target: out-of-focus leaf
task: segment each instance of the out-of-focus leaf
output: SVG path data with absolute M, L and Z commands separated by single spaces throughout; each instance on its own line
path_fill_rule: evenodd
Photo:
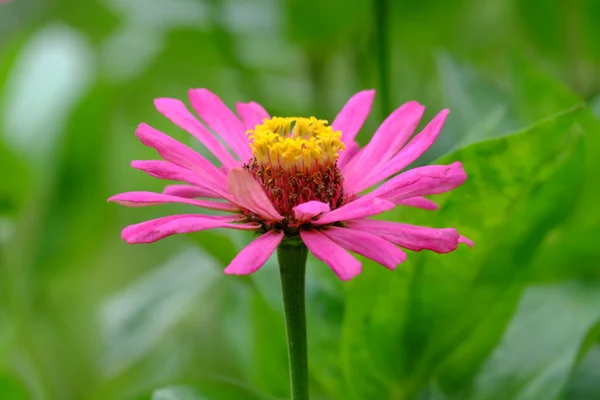
M 600 345 L 595 345 L 582 360 L 571 377 L 565 396 L 566 399 L 570 400 L 593 399 L 600 398 Z
M 435 143 L 430 153 L 432 156 L 439 155 L 474 142 L 506 134 L 515 130 L 518 126 L 507 95 L 496 86 L 481 76 L 474 70 L 458 63 L 448 55 L 438 57 L 438 67 L 443 98 L 443 105 L 451 110 L 444 132 Z
M 339 41 L 345 44 L 350 44 L 353 39 L 360 38 L 364 39 L 364 28 L 367 23 L 372 11 L 369 2 L 362 0 L 358 0 L 350 2 L 338 0 L 323 2 L 315 0 L 305 1 L 291 0 L 286 2 L 287 14 L 291 17 L 286 27 L 292 39 L 305 45 L 309 50 L 317 50 L 317 54 L 327 51 L 333 40 Z
M 258 388 L 272 395 L 281 397 L 289 395 L 289 380 L 286 335 L 282 309 L 271 306 L 261 294 L 257 293 L 252 299 L 252 326 L 253 330 L 252 361 L 253 361 L 250 382 Z M 273 265 L 265 266 L 278 270 L 277 263 L 273 261 Z
M 16 214 L 16 211 L 25 204 L 25 199 L 30 189 L 30 183 L 31 177 L 29 168 L 22 158 L 18 156 L 0 140 L 0 171 L 11 171 L 11 175 L 10 179 L 3 179 L 0 185 L 0 216 L 5 215 Z M 3 236 L 0 232 L 0 246 L 3 240 Z
M 100 322 L 104 343 L 102 368 L 107 376 L 113 376 L 137 361 L 141 357 L 188 312 L 200 295 L 214 284 L 220 275 L 217 271 L 214 259 L 200 250 L 190 250 L 179 255 L 166 264 L 152 271 L 106 301 L 100 309 Z
M 0 371 L 0 395 L 3 399 L 10 400 L 34 400 L 27 391 L 23 384 L 13 376 Z
M 593 113 L 596 117 L 596 118 L 600 118 L 600 95 L 597 95 L 590 103 L 590 108 Z
M 486 353 L 492 349 L 502 332 L 517 299 L 527 265 L 536 253 L 546 233 L 570 214 L 579 186 L 578 176 L 582 167 L 580 137 L 571 129 L 575 118 L 580 112 L 570 109 L 520 133 L 472 145 L 446 156 L 439 162 L 462 161 L 470 177 L 461 188 L 435 199 L 442 206 L 441 211 L 427 215 L 415 213 L 411 220 L 422 225 L 455 227 L 477 244 L 473 250 L 462 248 L 452 254 L 442 255 L 427 253 L 410 255 L 411 263 L 404 267 L 410 275 L 395 274 L 386 278 L 387 272 L 368 265 L 365 273 L 348 287 L 348 316 L 345 321 L 343 346 L 347 385 L 352 389 L 351 398 L 413 397 L 436 370 L 442 369 L 444 377 L 443 387 L 456 385 L 475 372 Z
M 54 151 L 71 110 L 85 91 L 93 74 L 91 49 L 79 32 L 60 25 L 54 25 L 38 30 L 29 40 L 18 56 L 8 77 L 4 91 L 5 100 L 2 112 L 2 123 L 8 144 L 25 156 L 44 172 L 42 161 L 55 162 Z
M 185 385 L 167 387 L 154 391 L 152 400 L 238 400 L 278 400 L 276 398 L 263 394 L 244 384 L 235 380 L 219 376 L 206 376 L 194 380 Z
M 152 400 L 210 400 L 205 397 L 199 394 L 193 389 L 189 387 L 183 386 L 177 386 L 173 387 L 170 387 L 159 389 L 153 392 L 152 396 Z
M 565 85 L 554 77 L 535 65 L 530 58 L 522 54 L 514 54 L 512 60 L 510 80 L 511 86 L 512 100 L 515 105 L 514 111 L 522 124 L 530 124 L 581 102 L 581 100 Z
M 591 327 L 600 319 L 600 286 L 569 283 L 559 285 L 531 287 L 526 290 L 514 316 L 507 328 L 499 345 L 483 366 L 481 371 L 475 379 L 473 392 L 470 398 L 474 400 L 522 400 L 555 399 L 562 392 L 576 362 L 578 351 Z

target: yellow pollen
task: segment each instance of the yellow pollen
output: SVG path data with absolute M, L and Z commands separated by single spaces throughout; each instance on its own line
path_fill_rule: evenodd
M 264 119 L 262 124 L 256 126 L 254 130 L 247 131 L 250 141 L 251 150 L 258 163 L 264 165 L 279 166 L 289 170 L 293 168 L 303 170 L 308 169 L 321 165 L 334 164 L 338 157 L 338 153 L 345 148 L 341 138 L 341 132 L 332 130 L 325 120 L 320 120 L 314 117 L 307 118 L 299 117 L 274 117 L 270 119 Z

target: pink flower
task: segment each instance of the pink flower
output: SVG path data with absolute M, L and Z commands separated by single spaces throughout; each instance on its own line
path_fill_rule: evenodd
M 437 204 L 422 196 L 437 194 L 454 189 L 465 181 L 466 175 L 461 163 L 420 167 L 397 174 L 428 150 L 442 128 L 449 110 L 443 110 L 419 133 L 411 138 L 426 108 L 413 100 L 399 107 L 378 128 L 368 145 L 361 149 L 355 139 L 369 113 L 375 92 L 371 90 L 359 92 L 350 99 L 329 127 L 326 121 L 313 118 L 273 118 L 257 103 L 237 103 L 237 117 L 216 95 L 205 89 L 194 89 L 189 92 L 192 107 L 204 123 L 200 122 L 180 100 L 163 98 L 154 101 L 158 111 L 199 140 L 216 158 L 220 165 L 216 166 L 194 150 L 144 123 L 138 126 L 136 134 L 142 143 L 157 150 L 164 161 L 133 161 L 132 166 L 158 178 L 186 183 L 166 186 L 162 193 L 126 192 L 108 199 L 127 206 L 145 206 L 166 203 L 182 203 L 225 213 L 220 215 L 187 214 L 168 216 L 126 227 L 121 235 L 129 244 L 150 243 L 171 235 L 215 228 L 225 228 L 255 231 L 262 234 L 240 252 L 224 271 L 229 274 L 250 274 L 262 266 L 285 237 L 298 236 L 315 256 L 326 263 L 340 279 L 348 280 L 361 272 L 361 264 L 349 251 L 363 255 L 392 270 L 407 257 L 400 247 L 415 251 L 426 249 L 441 253 L 454 251 L 460 243 L 473 244 L 452 228 L 438 229 L 370 219 L 368 218 L 401 205 L 433 210 Z M 362 192 L 391 177 L 366 195 Z

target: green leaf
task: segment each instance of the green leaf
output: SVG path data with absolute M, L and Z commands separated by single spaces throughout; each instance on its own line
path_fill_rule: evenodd
M 554 399 L 562 392 L 576 362 L 579 349 L 589 331 L 600 318 L 600 284 L 589 284 L 566 283 L 558 285 L 530 287 L 525 292 L 514 317 L 509 324 L 499 345 L 483 366 L 474 383 L 474 389 L 470 399 L 477 400 L 521 400 Z
M 25 387 L 23 383 L 19 381 L 16 377 L 6 373 L 0 372 L 0 394 L 3 399 L 18 400 L 32 400 L 33 398 L 28 392 Z
M 99 314 L 100 324 L 104 345 L 102 363 L 109 376 L 116 375 L 131 365 L 153 348 L 159 339 L 184 318 L 201 296 L 206 294 L 221 275 L 217 271 L 214 259 L 207 254 L 197 249 L 191 249 L 180 254 L 165 264 L 151 271 L 108 299 L 101 306 Z
M 193 389 L 189 387 L 183 386 L 177 386 L 173 387 L 168 387 L 159 389 L 153 392 L 152 396 L 152 400 L 210 400 L 205 397 L 199 394 Z
M 569 400 L 590 399 L 600 398 L 600 345 L 596 344 L 588 353 L 573 373 L 568 388 L 567 387 L 565 398 Z
M 438 57 L 437 61 L 444 107 L 451 110 L 444 132 L 432 147 L 444 151 L 437 151 L 438 155 L 464 146 L 471 143 L 513 132 L 518 126 L 508 96 L 489 80 L 484 78 L 474 69 L 458 63 L 448 54 Z
M 192 381 L 187 385 L 170 386 L 153 391 L 152 400 L 230 400 L 234 399 L 255 400 L 278 400 L 275 398 L 261 393 L 235 380 L 220 376 L 205 376 Z
M 461 233 L 475 241 L 475 248 L 471 250 L 463 246 L 454 253 L 443 255 L 428 253 L 410 254 L 409 263 L 393 274 L 369 263 L 365 267 L 365 273 L 349 285 L 347 316 L 344 321 L 343 351 L 346 383 L 351 389 L 351 398 L 412 398 L 423 388 L 436 371 L 440 373 L 443 390 L 459 389 L 475 373 L 486 355 L 493 349 L 514 309 L 531 261 L 543 245 L 544 238 L 572 212 L 580 186 L 579 176 L 583 166 L 581 136 L 572 123 L 582 112 L 578 109 L 569 109 L 519 133 L 471 145 L 446 156 L 438 162 L 462 161 L 469 177 L 461 188 L 435 199 L 442 209 L 434 213 L 416 213 L 407 221 L 427 226 L 456 227 Z
M 420 327 L 409 332 L 407 340 L 416 344 L 412 359 L 417 373 L 426 375 L 439 370 L 441 384 L 448 390 L 458 390 L 476 372 L 484 356 L 493 349 L 514 309 L 520 296 L 520 291 L 535 275 L 532 271 L 533 261 L 553 245 L 547 242 L 552 236 L 552 232 L 572 215 L 581 189 L 581 172 L 583 168 L 583 149 L 580 132 L 573 123 L 574 118 L 581 115 L 581 110 L 571 110 L 556 116 L 518 134 L 468 147 L 453 154 L 440 161 L 462 160 L 469 175 L 467 183 L 455 193 L 447 195 L 444 210 L 438 217 L 445 224 L 458 227 L 467 236 L 475 241 L 476 247 L 471 251 L 462 251 L 441 257 L 421 257 L 417 266 L 417 274 L 412 291 L 414 295 L 411 308 L 411 326 Z M 419 336 L 425 334 L 428 338 L 424 340 Z

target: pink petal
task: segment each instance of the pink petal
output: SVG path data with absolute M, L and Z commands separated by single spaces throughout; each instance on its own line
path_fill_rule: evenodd
M 405 172 L 393 178 L 370 193 L 365 197 L 372 196 L 382 198 L 393 202 L 397 202 L 410 197 L 443 193 L 454 189 L 464 183 L 467 177 L 461 162 L 456 162 L 449 165 L 434 165 L 415 168 Z
M 436 139 L 442 128 L 449 111 L 443 109 L 435 118 L 400 151 L 390 160 L 385 165 L 381 165 L 367 174 L 360 182 L 353 185 L 353 188 L 357 193 L 397 173 L 420 157 L 432 144 Z
M 293 208 L 294 214 L 296 219 L 301 222 L 305 222 L 309 221 L 314 217 L 320 214 L 330 211 L 330 204 L 318 201 L 309 201 L 298 205 Z
M 266 111 L 260 104 L 253 102 L 247 103 L 237 103 L 236 106 L 237 112 L 240 116 L 246 130 L 253 130 L 257 125 L 262 124 L 264 119 L 270 119 L 269 115 Z
M 303 241 L 308 248 L 314 255 L 318 259 L 326 263 L 341 280 L 348 280 L 361 273 L 361 263 L 346 250 L 334 242 L 321 232 L 315 230 L 311 231 L 300 230 L 300 235 Z
M 366 177 L 364 171 L 380 170 L 385 163 L 393 157 L 405 144 L 412 135 L 418 125 L 426 108 L 415 101 L 411 101 L 402 105 L 391 114 L 386 119 L 380 126 L 369 143 L 361 154 L 360 158 L 355 164 L 353 169 L 346 168 L 343 173 L 346 180 L 345 185 L 350 191 L 355 193 L 361 191 L 354 188 Z
M 224 271 L 226 274 L 243 275 L 253 273 L 263 266 L 282 240 L 284 236 L 284 232 L 276 232 L 271 230 L 256 239 L 243 249 L 238 254 Z
M 351 161 L 357 157 L 360 153 L 360 145 L 356 142 L 353 141 L 349 143 L 344 143 L 346 147 L 341 153 L 337 161 L 338 168 L 342 171 L 344 171 Z
M 463 236 L 460 236 L 458 242 L 461 243 L 467 244 L 469 247 L 473 247 L 474 246 L 474 242 L 471 240 Z
M 121 237 L 129 244 L 151 243 L 159 240 L 171 235 L 181 233 L 186 233 L 215 228 L 228 228 L 242 230 L 255 230 L 261 227 L 259 224 L 247 223 L 233 223 L 240 216 L 209 216 L 194 214 L 179 215 L 164 217 L 129 226 L 123 229 Z
M 155 106 L 159 112 L 165 116 L 176 125 L 190 133 L 197 139 L 220 161 L 229 168 L 236 168 L 239 164 L 219 140 L 200 123 L 189 111 L 183 102 L 177 99 L 163 98 L 159 98 L 154 101 Z
M 224 140 L 239 158 L 243 163 L 252 157 L 248 140 L 245 133 L 246 129 L 240 120 L 235 115 L 222 101 L 218 96 L 205 89 L 190 89 L 189 96 L 193 107 L 196 112 L 209 127 Z
M 211 194 L 205 197 L 222 198 L 226 198 L 229 196 L 223 196 L 211 189 L 212 185 L 204 180 L 197 174 L 191 171 L 176 165 L 167 161 L 153 160 L 136 160 L 131 162 L 131 167 L 141 170 L 154 177 L 161 179 L 172 180 L 184 182 L 191 184 L 204 191 Z
M 343 176 L 345 177 L 346 171 L 353 171 L 357 165 L 361 157 L 361 156 L 365 149 L 363 148 L 359 148 L 354 155 L 350 155 L 347 159 L 345 159 L 340 163 L 338 158 L 338 165 Z M 345 190 L 350 193 L 351 193 L 346 182 L 347 181 L 345 178 L 344 184 Z M 340 158 L 344 154 L 340 153 Z
M 164 194 L 181 197 L 188 198 L 204 197 L 207 198 L 219 198 L 219 196 L 214 194 L 215 193 L 207 189 L 195 186 L 183 185 L 169 185 L 164 188 L 162 193 Z
M 324 234 L 341 246 L 351 251 L 369 258 L 390 269 L 395 269 L 398 265 L 406 260 L 406 254 L 399 248 L 388 241 L 370 233 L 358 230 L 344 228 L 332 226 L 323 231 Z
M 225 176 L 223 172 L 213 165 L 206 159 L 197 152 L 168 136 L 144 123 L 137 127 L 136 134 L 143 144 L 156 149 L 159 154 L 166 160 L 197 173 L 204 180 L 211 183 L 219 193 L 226 192 L 225 185 Z
M 439 208 L 437 204 L 431 200 L 423 197 L 410 197 L 412 198 L 401 199 L 394 204 L 424 209 L 429 210 L 436 210 Z
M 335 131 L 342 131 L 342 140 L 344 143 L 348 143 L 352 142 L 361 128 L 369 114 L 375 94 L 375 90 L 364 90 L 353 95 L 338 114 L 332 124 L 332 129 Z
M 416 251 L 420 251 L 424 249 L 428 249 L 438 253 L 445 253 L 453 251 L 457 248 L 460 236 L 456 230 L 452 228 L 446 228 L 440 229 L 410 225 L 386 221 L 363 219 L 349 221 L 347 225 L 353 229 L 365 231 L 379 236 L 404 248 Z
M 315 225 L 329 224 L 334 222 L 343 221 L 370 216 L 376 215 L 388 210 L 393 209 L 396 205 L 386 200 L 373 197 L 362 197 L 351 202 L 335 210 L 323 214 L 312 223 Z
M 212 201 L 187 199 L 187 198 L 180 197 L 157 193 L 139 191 L 141 192 L 129 192 L 118 194 L 109 198 L 108 200 L 123 205 L 133 207 L 139 207 L 170 203 L 179 203 L 188 204 L 204 208 L 222 211 L 234 212 L 239 211 L 238 208 L 229 203 Z
M 281 221 L 283 218 L 274 207 L 261 186 L 248 172 L 242 169 L 234 169 L 229 172 L 227 179 L 228 188 L 234 203 L 253 212 L 266 219 L 274 221 Z

